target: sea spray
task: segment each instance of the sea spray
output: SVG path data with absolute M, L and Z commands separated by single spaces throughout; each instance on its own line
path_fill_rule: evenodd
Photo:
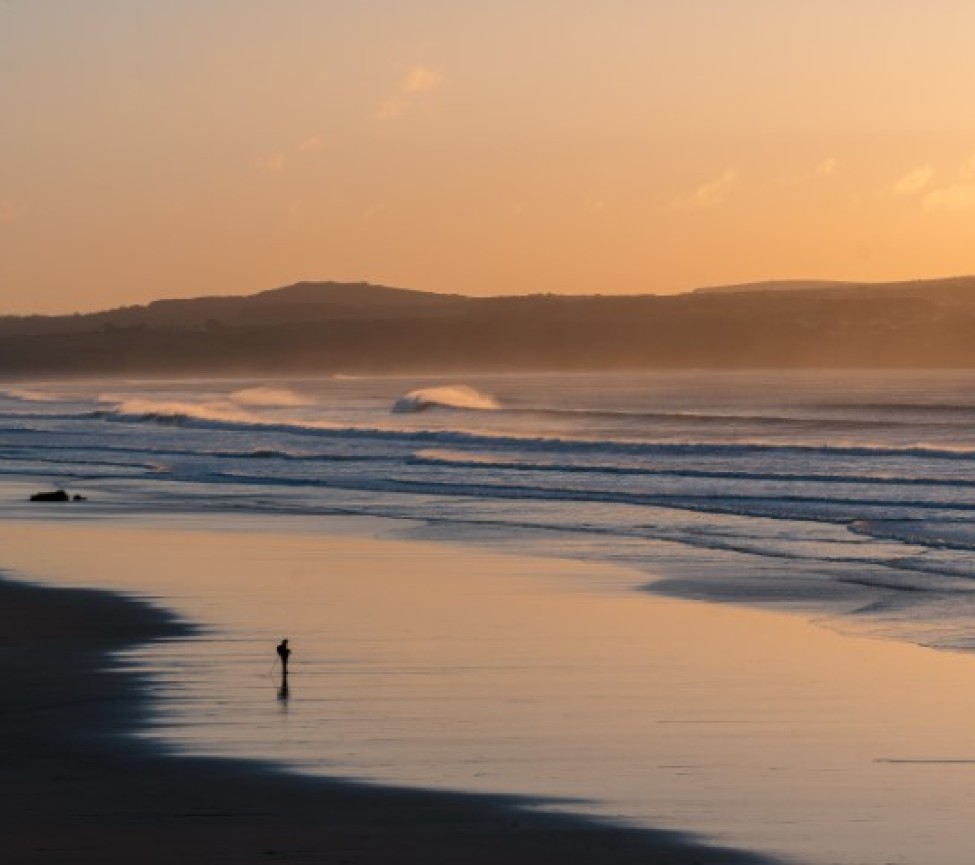
M 465 385 L 452 385 L 414 390 L 396 400 L 391 409 L 394 413 L 412 413 L 437 408 L 472 410 L 496 410 L 501 407 L 497 400 L 490 396 Z
M 231 403 L 220 401 L 198 403 L 182 402 L 161 402 L 139 399 L 129 399 L 116 405 L 112 414 L 122 418 L 136 418 L 171 423 L 178 423 L 188 420 L 199 420 L 228 423 L 259 423 L 260 419 Z
M 0 396 L 13 400 L 24 402 L 54 402 L 60 400 L 57 395 L 43 391 L 17 388 L 6 389 L 0 390 Z

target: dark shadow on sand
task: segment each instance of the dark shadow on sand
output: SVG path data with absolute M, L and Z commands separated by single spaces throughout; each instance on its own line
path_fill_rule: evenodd
M 355 863 L 362 865 L 487 865 L 545 865 L 549 863 L 621 865 L 770 865 L 771 859 L 709 846 L 681 833 L 625 828 L 592 819 L 529 810 L 544 803 L 524 799 L 423 791 L 300 776 L 255 761 L 174 756 L 126 734 L 146 722 L 148 680 L 139 674 L 109 669 L 108 652 L 151 640 L 188 634 L 191 628 L 151 605 L 103 592 L 41 588 L 0 580 L 0 658 L 6 678 L 0 696 L 0 840 L 5 865 L 127 865 L 131 863 L 203 865 L 280 862 Z M 287 700 L 286 681 L 278 697 Z

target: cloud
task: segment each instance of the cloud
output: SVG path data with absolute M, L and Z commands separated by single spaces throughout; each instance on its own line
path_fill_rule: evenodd
M 402 116 L 412 105 L 411 101 L 402 97 L 393 97 L 382 101 L 377 107 L 375 113 L 377 118 L 382 119 L 392 119 Z
M 296 149 L 300 152 L 310 153 L 319 151 L 324 147 L 325 139 L 321 134 L 317 133 L 299 143 Z
M 283 172 L 287 166 L 288 160 L 286 153 L 280 151 L 262 158 L 258 162 L 260 167 L 267 172 L 275 174 L 279 174 Z
M 924 210 L 931 211 L 942 210 L 957 211 L 966 210 L 975 208 L 975 154 L 964 161 L 959 168 L 954 182 L 944 187 L 932 190 L 925 195 L 922 202 Z
M 908 196 L 917 194 L 926 186 L 934 175 L 934 171 L 931 165 L 923 165 L 909 172 L 900 178 L 894 185 L 894 194 L 901 196 Z
M 395 93 L 380 102 L 376 108 L 375 116 L 380 119 L 393 119 L 403 116 L 413 108 L 424 96 L 440 88 L 443 83 L 443 77 L 438 73 L 425 66 L 414 66 L 405 73 L 398 83 Z
M 832 157 L 829 157 L 820 162 L 816 169 L 816 174 L 820 177 L 830 177 L 836 170 L 838 163 L 836 159 Z
M 703 183 L 688 195 L 679 197 L 672 201 L 671 205 L 678 209 L 704 209 L 714 207 L 722 203 L 739 183 L 739 176 L 737 170 L 729 169 L 716 179 Z
M 442 77 L 434 71 L 424 66 L 417 66 L 410 69 L 401 81 L 400 88 L 403 93 L 412 94 L 427 92 L 438 88 L 442 83 Z
M 282 174 L 288 169 L 292 162 L 292 154 L 307 154 L 316 153 L 323 149 L 326 140 L 323 135 L 316 133 L 287 148 L 257 159 L 257 166 L 260 170 L 272 174 Z
M 948 210 L 957 211 L 975 208 L 975 182 L 960 182 L 940 189 L 933 190 L 924 197 L 923 206 L 925 210 Z

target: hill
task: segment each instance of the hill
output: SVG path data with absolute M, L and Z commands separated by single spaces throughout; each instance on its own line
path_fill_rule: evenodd
M 223 325 L 236 326 L 280 324 L 303 321 L 323 321 L 371 316 L 379 311 L 404 315 L 434 313 L 448 309 L 465 299 L 460 297 L 374 285 L 367 283 L 302 282 L 248 296 L 209 296 L 190 299 L 158 300 L 146 305 L 128 306 L 96 313 L 61 316 L 0 316 L 0 335 L 56 334 L 77 333 L 102 329 L 141 327 L 152 329 L 186 330 Z
M 895 297 L 917 297 L 949 299 L 954 296 L 961 300 L 967 294 L 975 291 L 975 275 L 936 279 L 884 282 L 873 283 L 861 282 L 810 280 L 777 280 L 721 286 L 697 288 L 693 294 L 730 294 L 760 292 L 764 293 L 781 292 L 841 292 L 848 295 L 853 294 Z
M 703 287 L 694 290 L 693 294 L 718 294 L 754 292 L 793 291 L 842 289 L 852 287 L 855 283 L 835 281 L 813 280 L 772 280 L 759 282 Z
M 169 300 L 86 315 L 0 318 L 0 375 L 256 373 L 667 368 L 692 367 L 975 367 L 975 276 L 949 279 L 877 284 L 801 282 L 750 284 L 669 296 L 575 296 L 541 295 L 481 298 L 437 294 L 358 283 L 302 283 L 249 296 Z

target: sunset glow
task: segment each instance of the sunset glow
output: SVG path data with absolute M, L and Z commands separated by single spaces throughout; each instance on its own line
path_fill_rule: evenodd
M 975 210 L 975 115 L 970 111 L 975 7 L 961 2 L 706 0 L 459 4 L 447 2 L 319 2 L 66 0 L 10 0 L 0 5 L 0 100 L 5 108 L 0 157 L 0 278 L 3 312 L 64 312 L 204 294 L 242 294 L 302 279 L 358 280 L 463 294 L 677 292 L 703 285 L 776 278 L 901 279 L 969 273 Z

